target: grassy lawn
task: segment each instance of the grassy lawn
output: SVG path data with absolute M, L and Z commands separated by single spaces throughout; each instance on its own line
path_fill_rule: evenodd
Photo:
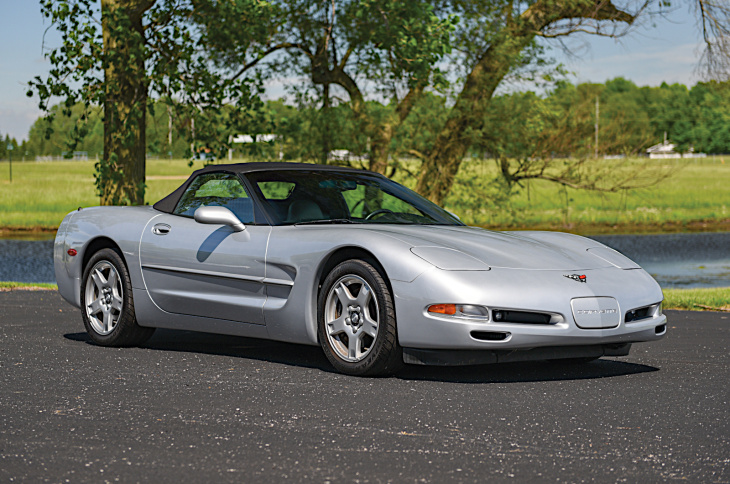
M 606 193 L 565 188 L 544 180 L 533 180 L 525 183 L 506 205 L 496 210 L 487 203 L 479 204 L 472 201 L 478 197 L 467 190 L 464 198 L 453 192 L 449 198 L 451 209 L 468 224 L 499 228 L 530 228 L 568 230 L 580 233 L 620 232 L 629 233 L 703 230 L 702 222 L 710 226 L 708 230 L 730 230 L 730 157 L 710 157 L 696 160 L 631 160 L 631 163 L 659 163 L 672 175 L 653 187 L 617 193 Z M 462 165 L 458 178 L 462 187 L 477 186 L 472 180 L 490 180 L 496 173 L 493 162 L 478 161 Z M 601 160 L 597 163 L 615 163 L 615 160 Z
M 496 173 L 494 163 L 488 160 L 468 160 L 462 165 L 456 185 L 446 204 L 447 208 L 457 214 L 468 224 L 504 229 L 519 228 L 557 229 L 589 234 L 605 232 L 626 233 L 696 230 L 730 230 L 730 158 L 710 157 L 696 160 L 641 160 L 647 163 L 663 163 L 674 172 L 671 176 L 652 188 L 632 190 L 624 193 L 601 193 L 564 189 L 546 181 L 534 180 L 525 185 L 505 204 L 495 206 L 491 201 L 495 191 L 490 185 Z M 7 161 L 0 164 L 0 228 L 56 228 L 66 213 L 79 207 L 98 205 L 94 184 L 94 161 L 64 161 L 60 162 L 13 162 L 13 183 L 8 182 Z M 186 160 L 147 160 L 147 203 L 153 203 L 174 190 L 192 170 L 203 166 L 199 160 L 191 169 Z M 397 175 L 397 180 L 410 186 L 415 184 L 415 179 Z M 611 160 L 603 160 L 599 163 L 616 163 Z
M 663 289 L 665 299 L 662 307 L 666 309 L 709 310 L 713 309 L 730 311 L 730 287 L 724 288 L 710 288 L 688 289 Z
M 15 290 L 57 290 L 57 284 L 39 283 L 29 283 L 6 281 L 0 281 L 0 292 Z
M 93 206 L 99 204 L 99 197 L 95 194 L 94 175 L 94 161 L 59 161 L 55 162 L 13 162 L 13 182 L 9 183 L 7 173 L 8 163 L 0 163 L 0 223 L 0 227 L 27 228 L 33 227 L 48 228 L 56 228 L 67 213 L 81 206 Z M 184 160 L 152 160 L 147 162 L 147 176 L 152 178 L 147 181 L 147 202 L 153 203 L 167 195 L 181 184 L 184 179 L 170 179 L 166 177 L 185 177 L 195 169 L 202 168 L 203 164 L 200 160 L 191 168 Z

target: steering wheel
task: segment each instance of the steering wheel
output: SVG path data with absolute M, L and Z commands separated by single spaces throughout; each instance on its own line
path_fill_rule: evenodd
M 374 211 L 369 214 L 365 217 L 365 220 L 369 220 L 379 215 L 386 214 L 386 213 L 393 214 L 394 212 L 388 209 L 381 208 Z

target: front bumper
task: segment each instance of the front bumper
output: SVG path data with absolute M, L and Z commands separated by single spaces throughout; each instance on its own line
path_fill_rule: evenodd
M 571 271 L 522 270 L 493 268 L 489 271 L 444 271 L 433 267 L 410 283 L 392 281 L 395 298 L 399 342 L 402 347 L 415 349 L 474 350 L 527 350 L 546 347 L 590 347 L 594 350 L 605 345 L 609 348 L 627 344 L 661 339 L 666 334 L 666 316 L 659 314 L 626 324 L 624 316 L 627 311 L 657 303 L 664 299 L 661 290 L 651 276 L 641 269 L 625 270 L 614 268 L 580 271 L 587 276 L 588 283 L 580 283 L 563 276 Z M 552 324 L 500 323 L 491 320 L 484 322 L 427 313 L 426 306 L 440 303 L 477 304 L 496 309 L 547 313 L 554 316 Z M 597 329 L 581 329 L 575 322 L 571 302 L 574 298 L 611 297 L 617 300 L 620 319 L 616 327 Z M 499 336 L 493 340 L 484 339 L 483 335 L 491 333 Z

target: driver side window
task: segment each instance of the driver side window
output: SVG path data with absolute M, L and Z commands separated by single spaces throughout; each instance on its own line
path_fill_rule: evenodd
M 254 224 L 254 217 L 253 204 L 245 189 L 236 175 L 229 173 L 210 173 L 197 176 L 188 187 L 180 199 L 173 213 L 182 216 L 193 217 L 195 210 L 202 206 L 221 206 L 230 210 L 245 224 Z

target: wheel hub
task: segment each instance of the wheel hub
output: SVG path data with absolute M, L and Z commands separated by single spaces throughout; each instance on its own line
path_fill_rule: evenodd
M 357 330 L 361 327 L 363 323 L 361 313 L 361 308 L 358 306 L 348 306 L 348 314 L 349 312 L 348 318 L 344 322 L 352 328 L 353 332 L 357 332 Z
M 105 305 L 110 306 L 112 302 L 112 292 L 111 288 L 107 287 L 106 287 L 102 290 L 102 294 L 103 300 Z

